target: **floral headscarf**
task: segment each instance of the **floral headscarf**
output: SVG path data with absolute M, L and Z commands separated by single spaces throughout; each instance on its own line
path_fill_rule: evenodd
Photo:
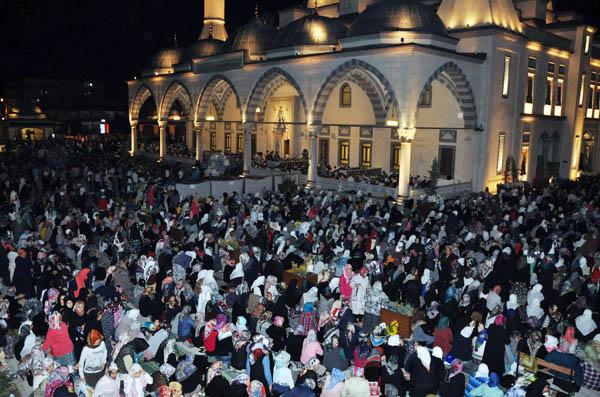
M 55 391 L 60 387 L 68 383 L 69 381 L 69 370 L 67 366 L 60 366 L 55 369 L 49 376 L 48 381 L 45 388 L 44 397 L 52 397 Z
M 227 323 L 227 317 L 225 314 L 219 313 L 216 317 L 216 322 L 215 326 L 217 331 L 220 331 Z
M 209 336 L 213 330 L 216 330 L 217 323 L 215 319 L 208 321 L 205 326 L 204 335 L 205 338 L 209 337 Z
M 61 329 L 62 321 L 62 315 L 58 312 L 54 312 L 48 317 L 49 328 L 55 330 L 59 330 Z
M 50 314 L 50 310 L 52 309 L 52 305 L 55 303 L 58 298 L 60 294 L 60 292 L 55 288 L 50 288 L 47 294 L 47 299 L 45 303 L 44 304 L 44 312 L 46 315 Z
M 197 368 L 193 363 L 194 361 L 194 354 L 187 354 L 184 359 L 177 365 L 176 374 L 176 378 L 179 383 L 189 378 L 192 374 L 196 372 Z
M 207 377 L 206 384 L 208 385 L 212 380 L 215 376 L 220 376 L 222 373 L 222 362 L 220 361 L 215 361 L 210 367 L 207 372 Z
M 251 397 L 266 397 L 266 391 L 264 386 L 261 382 L 257 380 L 253 380 L 250 384 L 248 388 L 248 396 Z

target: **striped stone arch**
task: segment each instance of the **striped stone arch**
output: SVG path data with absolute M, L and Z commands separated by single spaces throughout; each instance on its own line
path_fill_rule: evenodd
M 304 111 L 307 112 L 307 105 L 304 94 L 296 80 L 287 72 L 277 67 L 273 67 L 263 74 L 259 79 L 253 88 L 246 102 L 245 115 L 246 122 L 257 122 L 256 109 L 260 107 L 264 109 L 265 105 L 272 93 L 285 84 L 290 84 L 297 92 L 302 103 Z M 262 121 L 264 117 L 264 111 L 260 113 L 258 121 Z
M 139 119 L 140 110 L 146 101 L 151 97 L 154 99 L 156 108 L 158 113 L 159 107 L 156 101 L 156 97 L 151 89 L 147 85 L 143 84 L 139 88 L 135 93 L 131 101 L 130 114 L 130 121 L 135 121 Z
M 440 82 L 449 89 L 457 101 L 461 109 L 463 115 L 464 127 L 470 129 L 474 129 L 478 127 L 478 121 L 476 109 L 476 105 L 474 95 L 468 80 L 466 76 L 459 66 L 453 62 L 447 62 L 441 66 L 432 74 L 423 87 L 418 97 L 420 98 L 426 86 L 436 80 Z M 418 102 L 416 105 L 418 112 Z M 414 114 L 416 119 L 417 112 Z
M 212 103 L 216 110 L 218 119 L 222 119 L 225 105 L 226 102 L 222 103 L 216 98 L 214 98 L 214 91 L 217 86 L 224 83 L 227 87 L 227 90 L 232 92 L 227 95 L 235 95 L 236 101 L 236 106 L 241 112 L 240 105 L 240 99 L 235 87 L 229 79 L 222 75 L 219 74 L 212 77 L 203 88 L 197 100 L 195 114 L 195 121 L 204 121 L 210 104 Z
M 332 92 L 343 81 L 352 81 L 360 87 L 368 97 L 372 105 L 377 125 L 385 125 L 385 120 L 388 113 L 393 107 L 397 116 L 399 113 L 399 106 L 392 85 L 380 71 L 369 63 L 356 59 L 352 59 L 340 65 L 332 72 L 321 86 L 313 103 L 312 112 L 313 124 L 321 124 L 326 105 Z
M 169 114 L 173 105 L 176 100 L 182 105 L 185 110 L 185 116 L 189 119 L 193 111 L 192 97 L 189 91 L 181 81 L 176 80 L 172 82 L 166 91 L 161 102 L 159 114 L 159 120 L 167 120 Z

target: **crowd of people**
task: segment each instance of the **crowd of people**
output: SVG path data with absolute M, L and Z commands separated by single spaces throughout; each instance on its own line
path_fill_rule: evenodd
M 361 195 L 340 196 L 330 191 L 301 190 L 293 196 L 268 190 L 255 195 L 225 194 L 219 197 L 181 197 L 170 186 L 179 171 L 129 158 L 115 143 L 52 142 L 42 146 L 23 145 L 0 159 L 1 244 L 0 249 L 0 362 L 14 376 L 10 383 L 38 397 L 240 396 L 258 397 L 477 396 L 548 396 L 557 393 L 597 396 L 600 392 L 600 302 L 598 289 L 600 278 L 600 177 L 587 177 L 535 189 L 527 185 L 507 188 L 494 195 L 483 193 L 448 200 L 434 195 L 422 201 L 408 200 L 402 205 Z M 406 334 L 397 320 L 382 323 L 381 310 L 396 310 L 411 321 Z M 535 370 L 537 359 L 569 369 L 570 375 L 553 370 L 545 374 Z

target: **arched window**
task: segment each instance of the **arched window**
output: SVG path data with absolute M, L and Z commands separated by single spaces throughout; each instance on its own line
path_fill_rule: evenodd
M 340 107 L 345 108 L 347 108 L 351 107 L 352 97 L 351 88 L 349 84 L 345 83 L 341 86 L 340 91 Z

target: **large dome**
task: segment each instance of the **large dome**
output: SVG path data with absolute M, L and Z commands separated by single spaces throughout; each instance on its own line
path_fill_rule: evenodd
M 260 21 L 258 18 L 255 18 L 247 24 L 241 26 L 230 35 L 225 43 L 224 51 L 237 51 L 244 50 L 251 54 L 264 54 L 267 50 L 271 49 L 278 33 L 277 29 Z
M 211 37 L 204 39 L 198 40 L 189 46 L 186 53 L 186 59 L 188 60 L 215 55 L 221 53 L 223 49 L 224 42 L 220 40 L 215 39 Z
M 148 69 L 158 69 L 171 68 L 172 66 L 181 62 L 183 55 L 183 49 L 176 46 L 175 46 L 161 50 L 152 57 L 148 65 Z
M 277 36 L 273 47 L 276 48 L 305 45 L 329 45 L 334 46 L 339 44 L 339 39 L 344 37 L 347 29 L 345 25 L 339 20 L 318 15 L 316 12 L 292 22 L 283 28 Z
M 421 33 L 443 35 L 447 34 L 446 29 L 442 21 L 431 7 L 423 4 L 418 0 L 380 0 L 366 8 L 353 22 L 348 31 L 348 36 L 359 36 L 383 32 L 403 31 Z

